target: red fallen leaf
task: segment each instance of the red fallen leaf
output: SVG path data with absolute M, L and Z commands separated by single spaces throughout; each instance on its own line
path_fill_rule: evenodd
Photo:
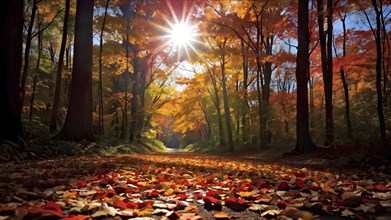
M 204 197 L 199 193 L 194 193 L 195 196 L 199 199 L 203 199 Z
M 169 181 L 165 178 L 158 178 L 157 181 L 160 182 L 167 182 Z
M 208 184 L 204 182 L 200 182 L 195 185 L 198 185 L 204 187 L 208 186 Z
M 88 215 L 77 215 L 71 214 L 66 217 L 61 219 L 64 220 L 85 220 L 90 218 L 92 216 Z
M 149 201 L 145 202 L 138 204 L 138 208 L 140 209 L 144 207 L 148 206 L 152 207 L 154 203 L 153 201 Z
M 217 196 L 217 192 L 213 190 L 211 190 L 207 192 L 206 195 L 207 196 L 213 196 L 213 198 L 216 194 Z
M 304 173 L 294 172 L 293 175 L 295 175 L 297 177 L 303 178 L 307 175 Z
M 279 201 L 278 200 L 277 205 L 280 209 L 285 209 L 287 206 L 287 202 L 283 201 Z
M 176 220 L 180 218 L 181 214 L 181 213 L 174 211 L 171 213 L 167 213 L 166 216 L 169 220 Z
M 282 182 L 281 182 L 278 187 L 278 190 L 282 190 L 285 191 L 289 190 L 289 186 L 288 182 L 284 182 L 286 181 Z
M 121 200 L 116 200 L 113 204 L 114 206 L 119 207 L 125 209 L 127 208 L 127 204 Z
M 296 187 L 301 189 L 302 188 L 305 186 L 305 182 L 303 180 L 299 179 L 297 179 L 296 182 Z
M 139 205 L 138 207 L 138 204 L 134 203 L 129 201 L 129 202 L 126 203 L 127 208 L 136 209 L 138 209 Z
M 81 181 L 77 182 L 77 187 L 80 188 L 85 187 L 87 184 L 88 183 L 84 181 Z
M 390 191 L 390 188 L 382 184 L 377 184 L 379 185 L 375 185 L 374 188 L 379 191 Z
M 203 199 L 204 202 L 210 204 L 220 204 L 220 201 L 217 199 L 211 196 L 205 196 Z
M 226 206 L 234 211 L 243 211 L 249 206 L 244 202 L 246 201 L 240 198 L 238 200 L 237 198 L 230 196 L 232 197 L 227 198 L 224 200 L 225 206 Z
M 190 196 L 183 193 L 180 194 L 177 194 L 176 197 L 177 197 L 184 200 L 188 198 Z
M 152 193 L 151 191 L 147 197 L 150 198 L 157 198 L 159 195 L 160 194 L 156 191 L 152 191 Z
M 127 188 L 124 186 L 117 186 L 119 187 L 115 187 L 114 189 L 117 194 L 125 193 L 128 192 L 128 188 Z
M 33 215 L 37 214 L 41 214 L 43 216 L 51 216 L 64 217 L 63 211 L 62 210 L 60 206 L 55 203 L 51 201 L 48 201 L 42 208 L 36 207 L 32 207 L 30 211 L 29 209 L 29 213 L 33 214 Z

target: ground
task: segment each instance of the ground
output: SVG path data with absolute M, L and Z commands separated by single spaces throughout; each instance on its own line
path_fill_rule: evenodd
M 321 151 L 301 156 L 275 157 L 265 154 L 240 154 L 220 156 L 176 152 L 160 153 L 143 153 L 101 157 L 97 156 L 91 157 L 84 156 L 30 161 L 0 164 L 0 219 L 62 218 L 67 219 L 111 218 L 162 219 L 265 219 L 271 218 L 284 219 L 340 219 L 344 218 L 373 219 L 391 219 L 391 177 L 389 171 L 391 167 L 388 162 L 378 159 L 375 163 L 365 162 L 364 158 L 354 155 L 349 159 L 339 159 Z M 377 159 L 363 155 L 372 161 Z

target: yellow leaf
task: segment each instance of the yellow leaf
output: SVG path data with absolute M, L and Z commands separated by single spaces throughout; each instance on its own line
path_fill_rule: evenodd
M 242 192 L 238 192 L 238 195 L 241 197 L 252 197 L 253 196 L 253 192 L 249 192 L 241 191 Z
M 230 218 L 229 214 L 228 214 L 225 212 L 216 212 L 213 216 L 217 219 L 229 219 Z

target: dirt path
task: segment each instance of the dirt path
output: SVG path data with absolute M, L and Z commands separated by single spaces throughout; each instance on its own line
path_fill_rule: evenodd
M 306 219 L 321 218 L 329 218 L 338 219 L 342 217 L 362 218 L 375 217 L 391 217 L 391 188 L 390 176 L 379 168 L 359 171 L 355 169 L 329 170 L 310 165 L 306 166 L 292 159 L 276 158 L 250 158 L 230 156 L 210 156 L 186 153 L 149 153 L 104 157 L 72 157 L 41 161 L 24 162 L 20 164 L 1 164 L 0 173 L 0 219 L 12 218 L 37 218 L 48 216 L 70 219 L 84 219 L 111 216 L 120 218 L 159 219 L 212 219 L 216 218 L 251 219 L 285 217 Z

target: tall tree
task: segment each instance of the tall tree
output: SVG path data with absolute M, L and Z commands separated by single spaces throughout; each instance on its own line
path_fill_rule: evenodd
M 297 96 L 296 101 L 296 109 L 297 113 L 296 124 L 296 144 L 294 152 L 301 153 L 310 150 L 315 147 L 314 143 L 312 142 L 309 131 L 309 122 L 308 99 L 308 90 L 307 86 L 309 78 L 308 74 L 309 52 L 309 26 L 308 16 L 309 12 L 308 8 L 309 0 L 298 0 L 298 49 L 296 63 Z
M 324 89 L 326 110 L 326 118 L 325 141 L 325 145 L 329 145 L 333 143 L 334 139 L 334 129 L 332 113 L 332 96 L 333 70 L 332 63 L 333 65 L 332 54 L 332 48 L 333 26 L 332 18 L 333 0 L 327 0 L 327 9 L 325 12 L 323 5 L 323 0 L 317 0 L 318 14 L 318 25 L 321 53 L 321 58 L 322 72 L 324 85 Z M 327 20 L 327 30 L 325 33 L 324 20 L 325 16 L 326 14 Z
M 103 21 L 100 35 L 99 54 L 99 75 L 98 96 L 99 102 L 98 100 L 99 106 L 99 134 L 102 135 L 104 134 L 104 126 L 103 117 L 104 113 L 103 100 L 103 85 L 102 68 L 102 64 L 103 44 L 103 35 L 105 28 L 107 13 L 108 8 L 110 0 L 107 0 L 106 3 Z
M 63 64 L 64 58 L 64 54 L 67 41 L 68 29 L 68 25 L 70 6 L 70 0 L 66 0 L 65 12 L 63 24 L 61 47 L 60 48 L 58 64 L 57 68 L 55 92 L 53 103 L 51 118 L 50 127 L 50 131 L 54 131 L 56 129 L 57 123 L 57 119 L 60 100 L 61 84 L 61 83 Z
M 20 82 L 20 72 L 22 63 L 23 27 L 23 1 L 6 0 L 2 2 L 2 6 L 0 10 L 0 89 L 0 102 L 2 105 L 3 114 L 0 114 L 0 140 L 18 141 L 18 137 L 22 137 L 21 109 Z
M 21 79 L 21 87 L 20 85 L 21 91 L 21 106 L 19 107 L 22 107 L 24 102 L 26 82 L 27 78 L 29 63 L 30 50 L 31 46 L 31 42 L 33 37 L 32 35 L 35 18 L 37 9 L 37 0 L 33 0 L 33 2 L 30 20 L 27 32 L 26 40 L 24 48 L 24 64 Z
M 94 1 L 77 0 L 75 28 L 75 37 L 73 66 L 70 99 L 66 118 L 62 129 L 58 135 L 58 137 L 71 140 L 81 140 L 85 139 L 89 140 L 93 140 L 92 109 L 92 31 L 93 11 Z
M 381 17 L 383 12 L 380 6 L 380 10 L 379 8 L 376 0 L 371 0 L 374 9 L 376 14 L 376 34 L 373 30 L 376 43 L 376 81 L 377 103 L 377 111 L 379 123 L 380 138 L 383 140 L 386 138 L 386 130 L 384 112 L 383 107 L 383 103 L 382 80 L 382 57 L 383 55 L 381 39 L 381 32 L 382 28 Z M 382 5 L 382 0 L 380 0 L 380 5 Z

